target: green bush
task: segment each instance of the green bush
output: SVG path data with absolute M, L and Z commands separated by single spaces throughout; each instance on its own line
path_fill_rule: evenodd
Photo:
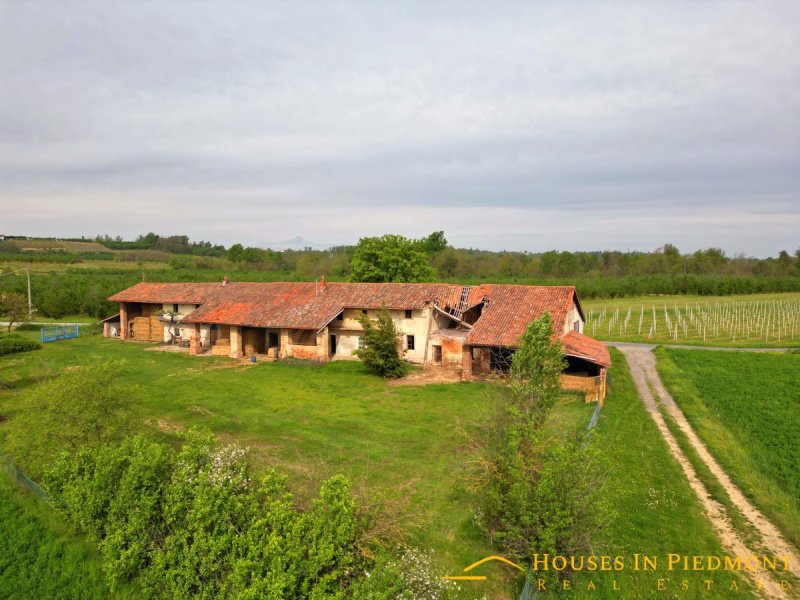
M 366 314 L 362 314 L 359 319 L 364 329 L 363 334 L 364 347 L 357 350 L 353 353 L 361 359 L 365 366 L 381 377 L 397 378 L 407 374 L 408 366 L 403 360 L 398 349 L 398 335 L 388 310 L 384 308 L 379 311 L 377 321 L 371 321 Z
M 105 574 L 115 589 L 126 582 L 134 582 L 150 597 L 177 598 L 363 598 L 398 598 L 411 589 L 429 589 L 429 598 L 440 598 L 452 588 L 441 585 L 425 563 L 406 573 L 403 557 L 395 561 L 386 551 L 362 548 L 360 541 L 366 525 L 350 493 L 348 480 L 338 475 L 323 483 L 318 497 L 305 512 L 295 506 L 284 477 L 271 469 L 259 480 L 252 480 L 243 449 L 236 446 L 215 446 L 212 434 L 191 430 L 180 451 L 138 435 L 119 444 L 87 447 L 72 455 L 63 453 L 45 477 L 45 486 L 70 523 L 99 542 Z
M 38 343 L 21 336 L 12 334 L 0 336 L 0 356 L 14 353 L 30 351 L 40 349 L 41 345 Z

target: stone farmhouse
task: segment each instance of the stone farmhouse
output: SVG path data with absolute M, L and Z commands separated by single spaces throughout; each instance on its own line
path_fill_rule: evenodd
M 587 400 L 602 400 L 605 395 L 606 371 L 611 364 L 608 349 L 601 343 L 583 334 L 585 318 L 574 286 L 537 286 L 486 284 L 467 286 L 439 283 L 372 283 L 308 282 L 229 282 L 226 277 L 221 283 L 139 283 L 108 298 L 120 304 L 120 312 L 106 320 L 104 330 L 108 337 L 185 345 L 191 354 L 210 354 L 234 357 L 260 356 L 267 361 L 290 357 L 320 361 L 357 359 L 353 353 L 361 346 L 363 329 L 357 318 L 363 313 L 374 319 L 381 308 L 388 309 L 399 333 L 405 360 L 422 366 L 458 369 L 463 380 L 507 370 L 511 355 L 527 325 L 549 311 L 554 323 L 553 337 L 559 339 L 568 365 L 562 378 L 563 387 L 586 391 Z

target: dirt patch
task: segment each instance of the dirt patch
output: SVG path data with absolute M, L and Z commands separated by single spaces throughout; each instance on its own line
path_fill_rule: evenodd
M 215 413 L 206 408 L 199 406 L 191 405 L 186 408 L 188 412 L 205 416 L 215 416 Z
M 459 371 L 440 367 L 427 367 L 427 368 L 413 371 L 404 377 L 396 379 L 389 380 L 389 385 L 398 386 L 414 386 L 434 384 L 442 384 L 457 383 L 461 381 L 461 375 Z
M 733 527 L 726 508 L 713 499 L 667 426 L 658 406 L 659 401 L 684 434 L 695 452 L 724 489 L 733 504 L 754 528 L 760 538 L 759 545 L 775 556 L 789 557 L 789 570 L 796 576 L 800 576 L 800 556 L 788 543 L 773 524 L 745 498 L 742 493 L 708 451 L 692 429 L 682 412 L 666 390 L 656 370 L 655 357 L 649 348 L 620 347 L 628 362 L 639 395 L 667 444 L 671 453 L 682 469 L 726 551 L 735 556 L 744 556 L 764 553 L 758 548 L 748 547 Z M 753 582 L 756 590 L 772 598 L 790 598 L 767 570 L 744 572 Z M 654 393 L 658 396 L 658 403 Z
M 159 419 L 155 421 L 147 419 L 143 422 L 149 426 L 156 426 L 161 432 L 172 434 L 182 433 L 186 431 L 186 427 L 181 424 L 169 419 Z
M 143 349 L 146 351 L 158 352 L 175 353 L 182 353 L 189 354 L 189 348 L 172 345 L 159 345 L 150 347 Z

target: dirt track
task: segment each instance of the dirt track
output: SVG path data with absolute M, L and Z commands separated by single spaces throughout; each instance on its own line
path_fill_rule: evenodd
M 795 548 L 788 543 L 778 530 L 742 493 L 709 452 L 705 445 L 696 435 L 680 409 L 669 394 L 658 376 L 655 359 L 650 347 L 643 345 L 625 345 L 619 347 L 627 359 L 639 395 L 669 447 L 671 453 L 680 465 L 712 524 L 726 551 L 732 555 L 766 554 L 789 557 L 790 570 L 796 577 L 800 577 L 800 556 Z M 713 499 L 704 485 L 699 479 L 693 466 L 668 428 L 658 406 L 659 402 L 674 420 L 696 453 L 724 489 L 731 502 L 756 531 L 760 539 L 757 546 L 746 544 L 732 526 L 727 510 L 723 505 Z M 748 574 L 753 581 L 760 579 L 763 586 L 763 592 L 770 598 L 790 598 L 789 594 L 782 589 L 769 573 L 762 571 Z

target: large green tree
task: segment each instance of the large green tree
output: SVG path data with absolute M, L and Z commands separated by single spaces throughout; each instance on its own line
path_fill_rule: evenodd
M 366 237 L 360 239 L 350 263 L 350 281 L 359 282 L 422 282 L 435 280 L 436 272 L 429 263 L 429 257 L 421 241 L 408 239 L 400 235 L 387 234 L 380 237 Z

